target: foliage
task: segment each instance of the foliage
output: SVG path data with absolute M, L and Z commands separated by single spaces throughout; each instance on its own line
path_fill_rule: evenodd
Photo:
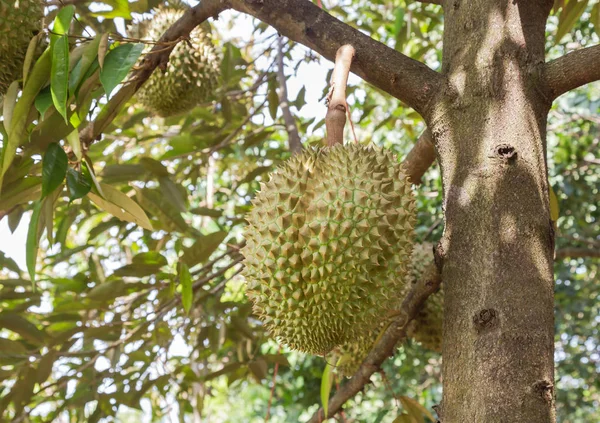
M 27 272 L 7 254 L 0 254 L 0 410 L 5 421 L 43 422 L 62 419 L 72 421 L 139 421 L 142 414 L 157 422 L 168 416 L 204 416 L 213 421 L 265 421 L 275 363 L 279 363 L 271 409 L 271 422 L 306 420 L 321 404 L 320 389 L 325 360 L 318 357 L 282 350 L 265 333 L 246 299 L 239 254 L 250 200 L 273 167 L 289 157 L 286 133 L 276 88 L 274 31 L 261 23 L 228 14 L 215 24 L 213 41 L 222 58 L 220 83 L 211 100 L 187 114 L 164 118 L 152 116 L 133 99 L 117 114 L 101 139 L 82 144 L 79 132 L 96 118 L 110 113 L 106 100 L 135 83 L 126 77 L 144 47 L 141 41 L 123 38 L 123 21 L 150 11 L 159 2 L 107 0 L 98 7 L 81 1 L 70 7 L 48 6 L 46 22 L 54 22 L 47 50 L 34 61 L 19 95 L 7 95 L 3 103 L 0 214 L 11 231 L 27 229 Z M 597 83 L 566 95 L 554 106 L 549 123 L 549 174 L 560 204 L 557 247 L 600 248 L 600 175 L 599 142 L 600 88 Z M 580 258 L 556 260 L 556 321 L 557 405 L 560 421 L 573 423 L 600 422 L 599 260 Z M 440 6 L 404 0 L 352 1 L 325 1 L 329 12 L 397 50 L 440 70 L 443 17 Z M 441 399 L 440 356 L 408 340 L 386 364 L 374 384 L 348 404 L 347 416 L 362 421 L 390 422 L 409 407 L 395 396 L 409 396 L 429 408 Z M 424 126 L 418 114 L 373 87 L 353 78 L 348 93 L 358 139 L 372 141 L 404 157 Z M 318 144 L 323 137 L 324 99 L 330 66 L 299 45 L 285 44 L 286 73 L 294 87 L 290 105 L 305 145 Z M 596 1 L 557 0 L 548 28 L 548 51 L 551 58 L 577 47 L 598 43 L 600 32 L 600 3 Z M 439 168 L 431 167 L 418 190 L 418 242 L 438 240 L 443 230 Z M 309 70 L 322 72 L 321 77 L 299 78 Z

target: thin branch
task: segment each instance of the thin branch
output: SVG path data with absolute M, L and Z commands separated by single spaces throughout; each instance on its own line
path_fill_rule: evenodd
M 336 54 L 335 65 L 332 73 L 330 85 L 330 90 L 327 96 L 328 109 L 325 120 L 327 136 L 326 141 L 327 146 L 331 147 L 337 144 L 343 144 L 343 139 L 344 129 L 348 107 L 346 100 L 346 92 L 347 82 L 352 61 L 355 55 L 355 49 L 350 45 L 343 45 L 338 50 Z
M 284 48 L 284 41 L 283 37 L 279 37 L 278 41 L 277 60 L 277 77 L 279 84 L 279 104 L 281 108 L 286 130 L 288 134 L 288 139 L 289 149 L 293 155 L 302 151 L 302 145 L 295 119 L 290 110 L 287 87 L 287 83 L 284 72 L 285 68 L 283 46 Z
M 403 302 L 397 319 L 391 324 L 375 347 L 370 352 L 368 356 L 349 382 L 343 385 L 329 401 L 328 414 L 326 418 L 333 417 L 342 407 L 344 403 L 353 397 L 365 387 L 370 381 L 370 377 L 381 369 L 381 365 L 388 357 L 393 356 L 397 343 L 405 338 L 408 325 L 417 314 L 428 297 L 437 290 L 441 282 L 441 277 L 433 263 L 423 277 L 414 285 Z M 310 423 L 316 423 L 320 421 L 320 417 L 325 414 L 321 407 L 311 418 Z
M 593 46 L 574 51 L 545 64 L 544 68 L 545 74 L 545 81 L 551 95 L 551 98 L 554 99 L 567 92 L 588 83 L 600 80 L 600 45 Z
M 443 0 L 418 0 L 419 2 L 427 4 L 432 4 L 439 5 L 443 6 Z
M 555 255 L 556 259 L 573 258 L 600 258 L 600 249 L 593 249 L 573 247 L 564 247 L 566 248 L 561 248 L 557 250 Z
M 433 143 L 431 131 L 427 128 L 421 135 L 411 150 L 404 159 L 403 165 L 408 174 L 410 182 L 417 185 L 421 184 L 421 179 L 424 174 L 429 168 L 435 160 L 436 155 Z
M 249 14 L 270 25 L 282 34 L 294 41 L 298 42 L 319 53 L 332 62 L 339 47 L 345 44 L 350 44 L 356 49 L 356 57 L 352 64 L 351 70 L 366 81 L 406 103 L 422 115 L 427 114 L 429 101 L 438 90 L 443 82 L 443 76 L 420 62 L 410 58 L 362 33 L 358 30 L 330 15 L 308 0 L 228 0 L 233 9 Z

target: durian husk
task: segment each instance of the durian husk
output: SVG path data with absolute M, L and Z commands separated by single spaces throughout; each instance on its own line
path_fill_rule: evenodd
M 423 345 L 422 346 L 430 350 L 440 353 L 442 352 L 443 303 L 443 292 L 442 289 L 435 293 L 429 296 L 421 310 L 409 325 L 407 335 Z M 433 252 L 433 245 L 429 243 L 416 245 L 413 254 L 413 258 L 411 271 L 411 275 L 414 282 L 425 276 L 426 272 L 431 271 L 434 265 Z
M 141 104 L 152 112 L 163 117 L 167 117 L 187 112 L 211 98 L 219 83 L 220 67 L 221 61 L 213 44 L 208 25 L 203 25 L 195 28 L 190 34 L 189 39 L 179 42 L 170 54 L 169 61 L 165 70 L 156 69 L 151 76 L 142 86 L 137 94 L 137 99 Z M 188 7 L 184 4 L 176 2 L 166 6 L 160 6 L 155 9 L 155 13 L 151 21 L 143 21 L 130 27 L 128 31 L 130 36 L 147 40 L 158 41 L 165 31 L 173 25 L 185 12 Z M 148 45 L 146 52 L 150 50 L 153 45 Z
M 273 337 L 295 350 L 324 355 L 336 347 L 359 339 L 392 308 L 407 279 L 412 249 L 415 218 L 415 201 L 406 175 L 392 154 L 378 148 L 350 144 L 306 151 L 293 157 L 275 172 L 254 199 L 245 235 L 247 243 L 242 252 L 245 257 L 245 275 L 254 310 Z
M 43 9 L 43 3 L 39 0 L 0 0 L 0 98 L 4 95 L 9 85 L 14 81 L 22 78 L 24 60 L 31 39 L 42 29 Z

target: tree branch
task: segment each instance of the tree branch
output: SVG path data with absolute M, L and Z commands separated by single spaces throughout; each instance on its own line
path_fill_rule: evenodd
M 442 75 L 432 70 L 421 62 L 412 59 L 392 49 L 333 17 L 308 0 L 229 0 L 231 7 L 236 10 L 251 15 L 268 24 L 287 37 L 319 53 L 329 60 L 334 61 L 339 47 L 345 44 L 353 45 L 357 53 L 350 70 L 369 83 L 379 88 L 404 102 L 422 115 L 427 114 L 429 100 L 437 91 L 443 80 Z
M 421 179 L 424 174 L 429 168 L 435 160 L 436 155 L 433 143 L 431 131 L 427 128 L 421 135 L 411 150 L 404 159 L 403 164 L 404 167 L 407 172 L 410 182 L 417 185 L 421 184 Z
M 556 260 L 560 259 L 569 258 L 600 258 L 600 249 L 593 249 L 573 247 L 564 247 L 566 248 L 561 248 L 557 250 L 555 256 Z
M 284 71 L 285 70 L 283 46 L 284 46 L 284 42 L 283 37 L 279 37 L 278 41 L 277 62 L 277 77 L 279 84 L 279 103 L 281 108 L 286 130 L 288 134 L 288 141 L 289 149 L 293 155 L 302 151 L 302 145 L 295 119 L 290 110 L 286 79 Z
M 553 100 L 565 93 L 578 87 L 594 81 L 600 80 L 600 45 L 593 46 L 574 51 L 545 64 L 544 68 L 545 74 L 545 80 Z
M 383 362 L 394 353 L 396 345 L 399 341 L 405 338 L 408 325 L 421 309 L 423 304 L 429 296 L 437 290 L 441 282 L 441 277 L 436 267 L 433 263 L 419 282 L 414 285 L 402 303 L 400 315 L 390 326 L 377 344 L 372 350 L 359 369 L 349 381 L 341 387 L 329 401 L 328 414 L 325 418 L 333 417 L 342 407 L 344 403 L 353 397 L 369 383 L 371 375 L 379 371 Z M 321 407 L 312 417 L 309 423 L 323 422 L 324 411 Z

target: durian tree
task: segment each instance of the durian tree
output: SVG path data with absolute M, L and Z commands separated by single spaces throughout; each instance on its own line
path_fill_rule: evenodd
M 600 420 L 600 298 L 598 268 L 600 244 L 600 130 L 600 3 L 595 0 L 534 1 L 280 0 L 124 1 L 0 0 L 0 242 L 13 234 L 0 257 L 0 420 L 10 422 L 97 421 L 301 421 L 456 422 L 596 422 Z M 343 45 L 352 47 L 352 58 L 336 56 Z M 333 137 L 343 144 L 324 146 Z

